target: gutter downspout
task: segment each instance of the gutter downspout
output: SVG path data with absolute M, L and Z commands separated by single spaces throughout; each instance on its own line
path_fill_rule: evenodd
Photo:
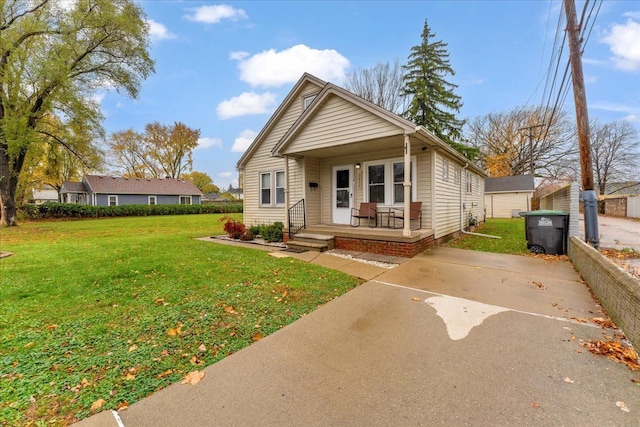
M 466 182 L 466 174 L 463 172 L 468 168 L 469 164 L 468 161 L 461 170 L 460 183 L 460 230 L 462 234 L 472 235 L 491 238 L 496 239 L 501 239 L 501 236 L 496 236 L 478 233 L 472 232 L 468 232 L 464 230 L 464 210 L 463 187 L 463 175 Z

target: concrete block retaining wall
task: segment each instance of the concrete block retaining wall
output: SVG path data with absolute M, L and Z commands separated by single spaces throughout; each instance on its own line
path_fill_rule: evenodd
M 569 256 L 575 267 L 580 273 L 598 299 L 605 310 L 616 324 L 625 334 L 636 350 L 640 350 L 640 281 L 621 268 L 577 237 L 571 237 L 569 243 Z

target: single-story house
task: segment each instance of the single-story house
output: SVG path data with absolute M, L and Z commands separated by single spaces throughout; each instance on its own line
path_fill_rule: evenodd
M 231 200 L 227 198 L 223 197 L 218 193 L 212 192 L 208 193 L 204 193 L 201 200 L 202 203 L 226 203 L 231 202 Z
M 33 188 L 31 192 L 31 198 L 29 198 L 29 203 L 37 204 L 41 204 L 49 202 L 59 202 L 59 195 L 57 190 L 53 186 L 45 184 L 38 188 Z
M 305 73 L 294 86 L 240 159 L 237 166 L 243 175 L 244 207 L 244 223 L 249 225 L 279 221 L 285 223 L 286 238 L 295 240 L 302 234 L 330 236 L 336 248 L 395 255 L 413 256 L 429 246 L 457 235 L 472 222 L 482 219 L 484 208 L 484 171 L 423 127 L 379 107 L 337 86 Z
M 200 204 L 203 193 L 191 182 L 168 178 L 134 178 L 94 175 L 85 175 L 81 182 L 64 182 L 60 191 L 63 203 L 70 203 L 85 204 L 97 206 L 112 206 L 138 204 L 158 205 L 163 204 Z
M 487 218 L 506 218 L 519 217 L 519 213 L 531 210 L 531 199 L 535 190 L 534 175 L 518 175 L 512 176 L 489 178 L 485 178 L 485 200 L 486 214 Z

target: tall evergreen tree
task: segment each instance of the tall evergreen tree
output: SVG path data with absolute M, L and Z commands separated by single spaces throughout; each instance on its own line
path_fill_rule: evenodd
M 447 76 L 455 74 L 449 62 L 449 54 L 446 48 L 447 44 L 440 41 L 432 41 L 435 37 L 425 19 L 421 44 L 412 47 L 407 65 L 403 66 L 404 74 L 403 78 L 404 86 L 402 91 L 404 96 L 409 98 L 408 109 L 404 112 L 404 116 L 415 123 L 421 125 L 460 152 L 471 158 L 477 150 L 465 146 L 460 142 L 464 120 L 459 120 L 456 116 L 462 106 L 461 98 L 453 92 L 458 86 L 447 81 Z

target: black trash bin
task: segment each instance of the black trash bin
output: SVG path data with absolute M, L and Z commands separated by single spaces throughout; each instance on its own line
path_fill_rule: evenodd
M 567 241 L 569 221 L 569 214 L 565 212 L 552 210 L 539 210 L 519 213 L 525 220 L 525 231 L 527 243 L 527 247 L 531 252 L 555 255 L 560 254 L 566 254 L 567 250 Z

